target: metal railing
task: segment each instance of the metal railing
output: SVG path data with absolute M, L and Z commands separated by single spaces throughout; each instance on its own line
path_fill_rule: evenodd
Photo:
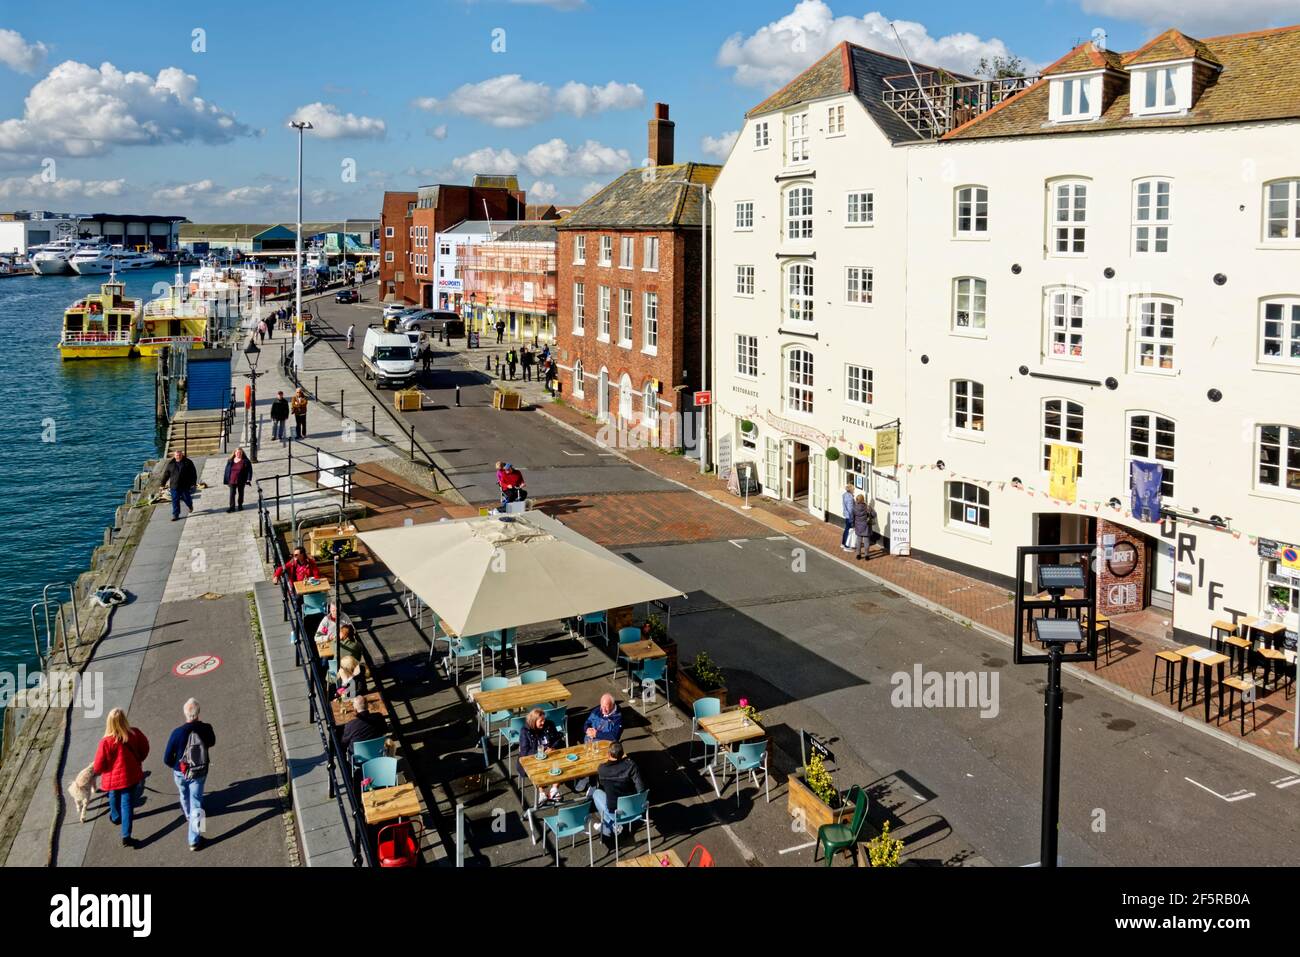
M 1038 76 L 1007 77 L 960 82 L 956 77 L 941 71 L 918 71 L 916 75 L 904 74 L 884 78 L 883 102 L 919 135 L 928 138 L 938 138 L 991 109 L 1037 82 Z
M 317 485 L 317 491 L 330 495 L 339 495 L 341 507 L 352 503 L 353 477 L 358 467 L 355 462 L 319 448 L 301 440 L 288 437 L 286 472 L 254 479 L 254 484 L 258 487 L 259 503 L 273 503 L 275 508 L 275 521 L 281 521 L 280 502 L 289 500 L 292 509 L 296 498 L 292 484 L 294 477 L 303 477 L 310 472 L 320 474 L 327 473 L 341 481 L 339 488 Z M 322 454 L 341 461 L 343 465 L 321 467 L 319 458 Z M 295 446 L 307 449 L 314 453 L 314 457 L 299 454 L 295 452 Z M 269 495 L 263 491 L 263 483 L 273 483 L 274 493 Z M 292 471 L 295 461 L 304 466 L 297 474 Z M 282 490 L 281 479 L 287 480 L 288 490 Z

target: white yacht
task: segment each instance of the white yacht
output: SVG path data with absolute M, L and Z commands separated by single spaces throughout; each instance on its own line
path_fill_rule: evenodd
M 32 249 L 29 260 L 36 275 L 58 275 L 72 272 L 70 261 L 75 254 L 87 248 L 97 248 L 100 244 L 93 240 L 64 240 L 52 242 Z
M 119 246 L 102 246 L 84 249 L 73 255 L 69 263 L 73 271 L 81 275 L 102 274 L 158 267 L 162 259 L 154 254 L 129 251 Z

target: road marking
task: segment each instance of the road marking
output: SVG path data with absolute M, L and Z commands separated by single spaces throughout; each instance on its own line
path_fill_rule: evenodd
M 564 454 L 568 456 L 575 457 L 584 457 L 586 453 L 576 453 L 561 449 L 560 451 Z
M 808 848 L 816 846 L 817 841 L 810 842 L 789 848 L 779 850 L 778 853 L 783 855 L 788 853 L 792 853 L 808 849 Z
M 221 665 L 222 661 L 217 655 L 203 654 L 184 659 L 174 666 L 173 671 L 178 677 L 187 678 L 197 677 L 215 670 Z
M 743 542 L 748 540 L 729 540 L 729 543 L 738 548 L 743 550 Z
M 1300 776 L 1294 775 L 1289 775 L 1271 782 L 1269 782 L 1279 789 L 1284 789 L 1296 785 L 1300 785 Z
M 772 541 L 784 541 L 788 540 L 788 536 L 782 535 L 775 536 L 770 536 L 765 540 Z
M 1255 792 L 1246 792 L 1243 788 L 1228 795 L 1219 794 L 1211 789 L 1195 781 L 1189 777 L 1185 777 L 1185 780 L 1226 802 L 1231 803 L 1247 799 L 1256 796 Z

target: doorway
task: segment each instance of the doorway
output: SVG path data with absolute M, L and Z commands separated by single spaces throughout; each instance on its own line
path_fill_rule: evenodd
M 809 488 L 809 450 L 807 445 L 788 439 L 783 442 L 784 447 L 783 466 L 783 498 L 806 507 Z
M 608 420 L 609 408 L 609 397 L 608 393 L 609 385 L 609 378 L 607 368 L 601 368 L 598 379 L 597 402 L 597 417 L 601 422 Z

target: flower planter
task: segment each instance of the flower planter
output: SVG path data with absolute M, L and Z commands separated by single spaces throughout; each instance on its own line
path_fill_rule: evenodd
M 676 678 L 677 702 L 688 713 L 692 712 L 694 702 L 702 698 L 715 697 L 719 699 L 722 707 L 727 708 L 727 688 L 706 689 L 697 684 L 688 668 L 683 668 L 678 670 Z
M 843 804 L 839 809 L 834 809 L 827 805 L 810 789 L 804 783 L 799 775 L 793 775 L 788 778 L 788 788 L 787 811 L 794 818 L 802 818 L 810 836 L 815 837 L 819 827 L 826 825 L 851 822 L 854 809 L 853 805 Z

